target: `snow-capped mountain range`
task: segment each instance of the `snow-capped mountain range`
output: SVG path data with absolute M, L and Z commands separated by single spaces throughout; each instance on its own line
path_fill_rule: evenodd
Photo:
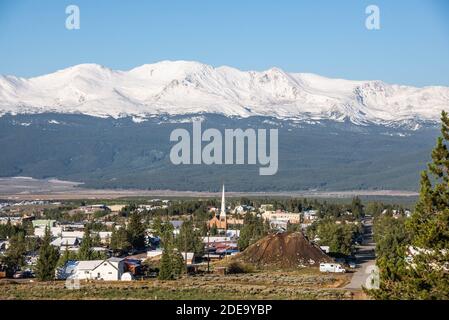
M 54 112 L 59 113 L 78 113 L 100 117 L 117 117 L 132 116 L 140 119 L 160 115 L 186 115 L 204 113 L 212 113 L 235 117 L 268 116 L 283 119 L 312 120 L 330 119 L 337 121 L 349 120 L 356 124 L 375 124 L 390 125 L 405 124 L 413 126 L 422 122 L 437 122 L 442 110 L 449 110 L 449 87 L 436 86 L 419 88 L 385 83 L 381 81 L 354 81 L 328 78 L 308 73 L 291 73 L 275 68 L 260 72 L 240 70 L 225 66 L 216 68 L 196 62 L 180 61 L 164 61 L 153 64 L 146 64 L 128 71 L 118 71 L 94 64 L 81 64 L 46 75 L 30 78 L 21 78 L 13 76 L 0 76 L 0 116 L 8 113 L 13 114 Z

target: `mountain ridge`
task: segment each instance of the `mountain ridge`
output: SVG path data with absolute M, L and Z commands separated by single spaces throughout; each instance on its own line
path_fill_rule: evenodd
M 64 114 L 83 114 L 98 117 L 119 117 L 135 116 L 141 119 L 157 115 L 182 115 L 212 113 L 233 117 L 269 116 L 274 118 L 304 121 L 328 119 L 341 122 L 348 120 L 357 125 L 376 124 L 391 126 L 405 125 L 414 128 L 425 122 L 438 122 L 441 110 L 449 110 L 449 87 L 437 86 L 418 87 L 390 84 L 378 80 L 360 81 L 328 78 L 310 73 L 289 73 L 275 67 L 264 71 L 243 71 L 227 66 L 216 67 L 192 61 L 166 61 L 150 64 L 145 64 L 127 71 L 114 70 L 97 64 L 80 64 L 45 75 L 29 78 L 10 76 L 0 76 L 0 115 L 56 112 Z

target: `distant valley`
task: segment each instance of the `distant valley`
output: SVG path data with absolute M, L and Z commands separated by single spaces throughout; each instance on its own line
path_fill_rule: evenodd
M 136 124 L 132 117 L 114 119 L 72 114 L 44 113 L 43 114 L 7 115 L 0 117 L 0 146 L 2 153 L 0 160 L 0 177 L 27 176 L 38 178 L 56 178 L 64 180 L 82 182 L 86 188 L 203 191 L 216 192 L 223 180 L 229 191 L 264 192 L 318 190 L 322 191 L 367 190 L 418 190 L 419 172 L 425 168 L 429 153 L 439 132 L 436 126 L 423 126 L 417 130 L 402 128 L 392 128 L 380 125 L 356 125 L 351 122 L 319 121 L 311 123 L 265 117 L 236 118 L 213 114 L 199 114 L 187 116 L 155 117 Z M 248 165 L 216 166 L 198 165 L 176 166 L 171 164 L 168 155 L 171 144 L 169 138 L 170 132 L 177 127 L 191 130 L 191 118 L 201 118 L 205 128 L 211 127 L 223 130 L 227 128 L 279 128 L 279 170 L 276 175 L 267 177 L 259 176 L 257 167 Z

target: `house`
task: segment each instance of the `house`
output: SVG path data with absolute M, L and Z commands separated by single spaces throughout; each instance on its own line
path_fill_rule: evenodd
M 304 219 L 305 221 L 310 222 L 316 221 L 318 218 L 318 211 L 316 210 L 308 210 L 303 213 Z
M 247 205 L 240 205 L 234 208 L 234 213 L 237 214 L 245 214 L 243 213 L 254 211 L 255 209 L 254 207 Z
M 262 204 L 259 209 L 260 212 L 262 213 L 268 211 L 273 211 L 274 207 L 272 204 Z
M 77 238 L 82 239 L 84 236 L 84 231 L 62 231 L 61 233 L 61 237 L 66 238 Z
M 226 230 L 227 228 L 227 222 L 226 218 L 223 219 L 218 216 L 214 215 L 208 222 L 208 226 L 210 230 L 211 229 L 214 227 L 218 229 L 219 230 Z
M 121 280 L 121 277 L 125 271 L 125 266 L 124 259 L 112 257 L 104 260 L 80 261 L 70 261 L 61 269 L 57 271 L 57 278 L 61 279 L 95 280 L 116 281 Z
M 288 228 L 289 223 L 289 219 L 285 219 L 277 218 L 279 219 L 274 218 L 276 219 L 271 219 L 269 220 L 270 228 L 275 229 L 281 231 L 286 231 Z
M 19 217 L 0 217 L 0 223 L 1 225 L 5 225 L 9 223 L 13 226 L 16 226 L 21 224 L 22 223 L 22 219 Z
M 109 244 L 112 236 L 112 232 L 108 231 L 99 231 L 98 234 L 100 238 L 100 242 L 103 244 Z
M 71 237 L 67 238 L 63 237 L 59 237 L 57 238 L 51 242 L 51 245 L 61 248 L 62 247 L 76 247 L 80 245 L 80 239 L 75 237 Z
M 187 265 L 192 265 L 194 261 L 194 253 L 192 252 L 180 252 L 181 255 L 184 261 L 186 261 Z
M 266 211 L 261 215 L 264 219 L 274 223 L 275 220 L 281 221 L 282 224 L 284 220 L 291 224 L 296 224 L 300 223 L 300 214 L 298 213 L 284 212 L 280 210 L 276 210 L 278 211 Z
M 49 230 L 51 235 L 54 237 L 57 237 L 62 236 L 62 228 L 60 227 L 51 227 Z M 34 235 L 41 238 L 44 237 L 45 233 L 46 227 L 36 227 L 34 230 Z
M 42 219 L 38 219 L 32 221 L 33 228 L 41 228 L 45 229 L 46 227 L 51 228 L 56 226 L 56 220 Z
M 229 237 L 234 239 L 238 239 L 240 235 L 240 230 L 238 229 L 234 229 L 232 230 L 226 230 L 226 237 Z
M 109 205 L 108 208 L 112 213 L 116 213 L 121 211 L 122 209 L 126 207 L 126 205 Z

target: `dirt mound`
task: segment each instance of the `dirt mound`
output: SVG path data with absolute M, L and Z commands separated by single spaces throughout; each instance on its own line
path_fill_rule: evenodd
M 320 247 L 312 243 L 299 231 L 294 233 L 285 233 L 271 234 L 261 239 L 236 256 L 236 259 L 261 267 L 274 267 L 278 268 L 289 269 L 307 266 L 317 266 L 322 262 L 330 262 L 333 260 L 323 252 Z

